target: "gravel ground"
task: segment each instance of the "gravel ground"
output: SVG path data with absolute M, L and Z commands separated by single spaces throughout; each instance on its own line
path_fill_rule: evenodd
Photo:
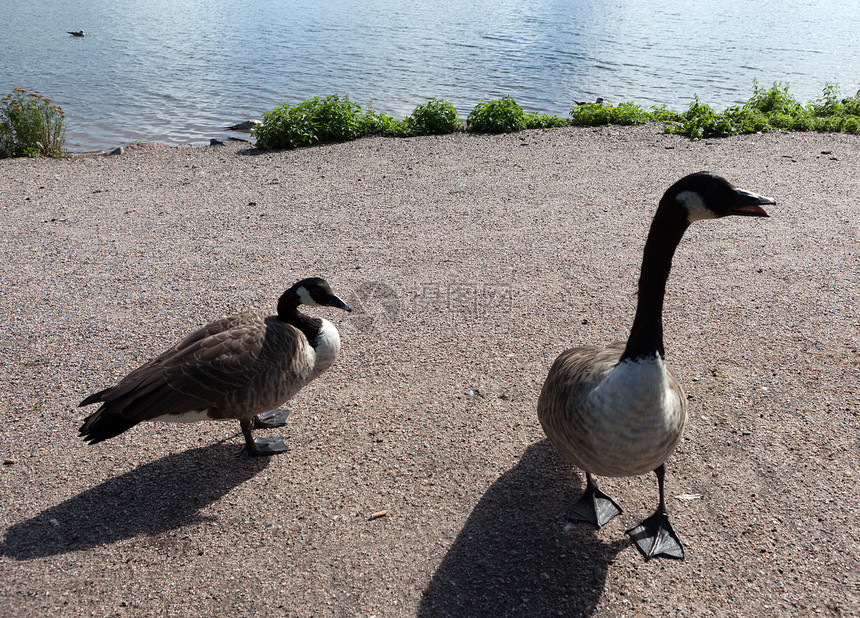
M 650 127 L 566 129 L 501 136 L 463 135 L 392 140 L 379 138 L 286 152 L 260 153 L 243 145 L 128 152 L 119 156 L 0 161 L 2 284 L 0 288 L 2 379 L 8 389 L 0 404 L 0 614 L 7 616 L 277 615 L 294 616 L 860 616 L 860 518 L 858 512 L 860 381 L 860 249 L 860 136 L 776 133 L 694 143 Z M 681 175 L 702 169 L 718 172 L 739 186 L 777 198 L 771 218 L 697 222 L 680 245 L 666 295 L 666 352 L 692 404 L 684 440 L 667 465 L 667 494 L 674 524 L 688 547 L 686 561 L 644 560 L 623 532 L 653 511 L 657 497 L 654 475 L 602 481 L 626 512 L 598 532 L 562 517 L 585 483 L 545 440 L 536 416 L 536 399 L 550 363 L 567 346 L 624 339 L 631 324 L 641 252 L 651 215 L 662 192 Z M 246 457 L 236 423 L 143 424 L 108 442 L 88 447 L 76 434 L 85 412 L 75 406 L 206 321 L 245 309 L 272 307 L 285 287 L 310 274 L 324 276 L 358 311 L 315 310 L 337 324 L 345 347 L 335 367 L 296 397 L 288 427 L 260 433 L 286 436 L 292 451 L 268 460 Z

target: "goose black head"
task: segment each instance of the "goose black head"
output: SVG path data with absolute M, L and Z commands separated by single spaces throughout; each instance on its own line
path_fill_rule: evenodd
M 687 175 L 670 187 L 664 196 L 663 200 L 685 209 L 687 223 L 702 219 L 720 218 L 731 215 L 767 217 L 768 213 L 761 206 L 775 203 L 775 200 L 733 186 L 730 182 L 719 176 L 705 171 Z
M 279 314 L 292 310 L 293 311 L 301 304 L 312 306 L 324 306 L 335 307 L 349 312 L 353 309 L 346 303 L 334 294 L 328 283 L 324 279 L 317 277 L 312 277 L 301 280 L 286 290 L 279 301 L 278 310 Z

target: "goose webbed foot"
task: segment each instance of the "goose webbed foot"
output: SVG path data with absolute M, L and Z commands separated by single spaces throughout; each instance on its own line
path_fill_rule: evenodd
M 253 428 L 278 428 L 286 425 L 286 421 L 291 411 L 290 409 L 275 409 L 264 413 L 256 415 L 252 420 Z
M 595 525 L 598 529 L 622 512 L 621 507 L 609 496 L 600 490 L 593 481 L 591 474 L 586 473 L 587 483 L 586 489 L 582 496 L 571 508 L 567 514 L 567 519 L 575 521 L 584 521 Z
M 253 440 L 250 445 L 246 445 L 248 451 L 251 456 L 269 456 L 289 451 L 291 449 L 284 442 L 283 438 L 278 437 L 276 438 L 257 438 Z
M 665 510 L 659 509 L 655 513 L 636 526 L 627 531 L 646 560 L 656 556 L 663 556 L 676 559 L 684 559 L 684 548 L 671 523 Z
M 290 449 L 284 442 L 283 438 L 279 437 L 273 438 L 254 438 L 250 429 L 255 421 L 246 419 L 239 421 L 245 441 L 245 447 L 250 456 L 269 456 L 289 451 Z
M 655 556 L 663 556 L 676 559 L 683 559 L 685 555 L 683 545 L 669 520 L 665 504 L 664 489 L 664 482 L 665 468 L 662 463 L 658 468 L 654 470 L 658 480 L 659 498 L 659 505 L 655 513 L 636 526 L 627 531 L 645 557 L 646 561 Z

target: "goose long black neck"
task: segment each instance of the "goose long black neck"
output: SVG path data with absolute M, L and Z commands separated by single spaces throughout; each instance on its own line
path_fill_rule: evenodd
M 322 328 L 322 320 L 302 313 L 298 309 L 301 302 L 297 294 L 293 290 L 288 290 L 283 294 L 279 300 L 277 310 L 277 315 L 280 320 L 293 326 L 300 330 L 305 336 L 312 347 L 316 347 L 316 342 Z
M 662 319 L 663 304 L 667 279 L 671 268 L 673 255 L 688 225 L 686 215 L 682 208 L 667 202 L 665 196 L 653 220 L 645 246 L 638 289 L 638 304 L 632 328 L 621 360 L 652 357 L 657 355 L 664 356 Z

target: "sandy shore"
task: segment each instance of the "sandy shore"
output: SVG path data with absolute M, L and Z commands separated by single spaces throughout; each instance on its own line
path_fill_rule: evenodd
M 502 136 L 458 135 L 395 140 L 377 138 L 288 152 L 260 153 L 238 144 L 73 159 L 0 161 L 2 380 L 7 390 L 0 404 L 0 614 L 10 616 L 85 615 L 346 616 L 859 616 L 860 340 L 860 136 L 776 133 L 694 143 L 645 128 L 567 129 Z M 742 187 L 777 198 L 770 220 L 732 219 L 696 223 L 678 249 L 665 303 L 666 350 L 691 403 L 685 438 L 666 468 L 669 509 L 688 550 L 686 561 L 644 560 L 623 532 L 655 509 L 657 493 L 653 476 L 602 481 L 626 512 L 598 532 L 563 518 L 585 481 L 545 441 L 534 407 L 549 364 L 564 347 L 624 339 L 630 325 L 644 237 L 659 196 L 677 177 L 709 168 Z M 345 347 L 335 367 L 296 398 L 285 434 L 292 451 L 266 461 L 245 457 L 237 423 L 145 424 L 101 445 L 87 446 L 76 435 L 85 412 L 75 405 L 210 319 L 247 309 L 272 307 L 286 286 L 307 275 L 323 275 L 359 312 L 318 311 L 338 325 Z

